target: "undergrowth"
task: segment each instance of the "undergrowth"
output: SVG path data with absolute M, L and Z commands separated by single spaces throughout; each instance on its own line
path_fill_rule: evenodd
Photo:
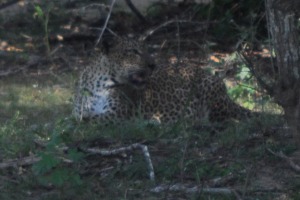
M 1 199 L 11 199 L 15 198 L 32 199 L 158 199 L 182 197 L 192 199 L 235 199 L 235 195 L 229 195 L 193 193 L 194 194 L 165 192 L 160 194 L 151 193 L 150 189 L 160 184 L 171 184 L 179 183 L 197 185 L 204 187 L 238 187 L 248 184 L 249 163 L 254 162 L 252 168 L 262 162 L 275 163 L 279 160 L 268 155 L 266 149 L 270 148 L 275 151 L 282 151 L 288 155 L 296 150 L 295 146 L 276 140 L 274 126 L 283 123 L 270 114 L 260 119 L 254 119 L 243 122 L 229 121 L 227 125 L 214 124 L 204 124 L 198 127 L 189 127 L 188 123 L 183 121 L 171 126 L 150 124 L 140 119 L 120 125 L 104 127 L 92 122 L 79 123 L 71 117 L 72 92 L 73 77 L 65 74 L 64 81 L 58 86 L 55 77 L 28 77 L 21 80 L 17 77 L 1 80 L 0 123 L 1 161 L 4 162 L 8 159 L 18 159 L 34 155 L 40 158 L 39 161 L 27 166 L 15 166 L 0 170 Z M 140 143 L 148 146 L 154 167 L 156 178 L 155 183 L 149 180 L 146 162 L 141 152 L 137 151 L 119 156 L 107 157 L 85 153 L 80 149 L 90 147 L 95 147 L 105 149 L 112 149 L 127 146 L 134 143 Z M 225 178 L 231 180 L 223 185 L 213 185 L 212 181 Z M 295 183 L 291 188 L 297 189 L 299 185 Z M 268 197 L 272 197 L 273 193 L 263 194 Z

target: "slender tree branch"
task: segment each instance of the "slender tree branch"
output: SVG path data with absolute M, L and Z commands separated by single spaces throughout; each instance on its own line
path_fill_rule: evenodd
M 174 22 L 177 26 L 178 25 L 182 23 L 191 24 L 197 26 L 195 25 L 199 26 L 202 25 L 204 30 L 206 28 L 207 28 L 208 23 L 206 22 L 200 22 L 188 20 L 171 20 L 167 21 L 154 28 L 147 31 L 141 38 L 142 41 L 146 40 L 148 37 L 152 35 L 160 29 L 164 27 L 171 25 L 169 24 L 174 24 Z
M 41 158 L 34 155 L 30 156 L 18 159 L 10 159 L 0 163 L 0 169 L 3 169 L 16 166 L 24 166 L 31 165 L 39 161 L 40 161 Z
M 132 0 L 125 0 L 125 1 L 127 5 L 135 15 L 139 18 L 141 22 L 147 23 L 147 20 L 146 19 L 139 11 L 134 5 L 131 1 Z
M 300 171 L 300 166 L 295 163 L 294 162 L 291 158 L 287 157 L 281 150 L 279 153 L 275 153 L 275 152 L 268 148 L 267 147 L 267 151 L 271 153 L 271 154 L 284 160 L 287 161 L 287 162 L 289 165 L 294 171 L 299 173 Z
M 109 12 L 105 21 L 104 25 L 100 34 L 96 42 L 95 46 L 97 46 L 99 43 L 103 35 L 106 28 L 112 12 L 114 5 L 116 1 L 117 0 L 112 0 L 112 2 L 110 6 Z

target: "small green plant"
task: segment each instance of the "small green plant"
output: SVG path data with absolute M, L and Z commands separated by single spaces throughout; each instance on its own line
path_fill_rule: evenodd
M 249 70 L 245 65 L 243 65 L 240 67 L 240 71 L 236 76 L 238 84 L 230 89 L 228 91 L 229 95 L 235 100 L 237 100 L 240 96 L 243 100 L 243 106 L 244 106 L 250 109 L 253 109 L 255 105 L 254 97 L 257 90 L 255 89 L 254 82 L 252 76 L 252 75 Z
M 32 134 L 26 130 L 25 129 L 23 123 L 23 118 L 19 111 L 15 111 L 15 114 L 8 120 L 2 124 L 0 123 L 1 124 L 0 129 L 0 153 L 2 158 L 8 159 L 12 157 L 17 157 L 15 156 L 22 154 L 20 155 L 25 154 L 32 149 Z
M 59 188 L 65 187 L 66 185 L 77 186 L 83 183 L 82 182 L 77 170 L 72 167 L 77 165 L 83 158 L 83 153 L 79 152 L 75 149 L 68 149 L 67 152 L 63 151 L 61 147 L 62 147 L 66 139 L 66 137 L 60 132 L 62 127 L 59 127 L 58 130 L 54 130 L 54 133 L 44 150 L 38 153 L 40 159 L 37 163 L 33 165 L 32 170 L 38 178 L 38 180 L 41 184 L 48 185 L 48 184 L 53 185 Z
M 50 49 L 49 34 L 48 24 L 49 26 L 49 16 L 51 9 L 52 11 L 53 5 L 51 2 L 44 11 L 40 5 L 36 5 L 34 8 L 35 10 L 34 17 L 35 17 L 40 21 L 42 25 L 44 30 L 43 30 L 45 35 L 44 36 L 44 40 L 47 51 L 47 55 L 51 54 L 50 53 Z

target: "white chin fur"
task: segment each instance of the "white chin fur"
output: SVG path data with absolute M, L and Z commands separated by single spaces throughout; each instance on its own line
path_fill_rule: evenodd
M 105 91 L 98 92 L 92 97 L 88 97 L 87 101 L 86 102 L 86 110 L 91 113 L 88 114 L 91 116 L 98 115 L 106 113 L 109 108 L 109 100 L 108 102 L 109 96 L 109 91 L 107 90 L 103 90 Z

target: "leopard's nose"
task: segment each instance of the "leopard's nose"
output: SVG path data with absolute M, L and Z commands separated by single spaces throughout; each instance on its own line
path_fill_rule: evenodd
M 142 71 L 140 72 L 134 73 L 129 76 L 129 81 L 135 86 L 140 87 L 144 85 L 145 85 L 146 81 L 146 76 L 147 78 L 146 72 Z

